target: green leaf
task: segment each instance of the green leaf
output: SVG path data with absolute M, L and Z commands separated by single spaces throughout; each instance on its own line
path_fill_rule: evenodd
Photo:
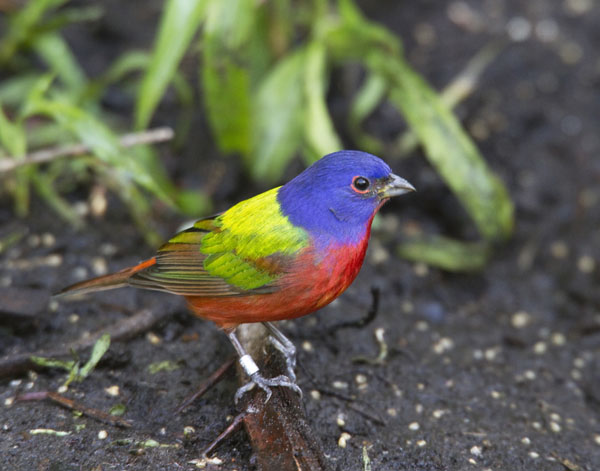
M 315 160 L 325 155 L 343 149 L 342 144 L 336 132 L 327 107 L 326 100 L 328 77 L 325 46 L 322 42 L 314 41 L 307 47 L 304 72 L 304 90 L 306 98 L 306 112 L 304 120 L 304 132 L 308 144 L 319 157 Z
M 110 336 L 108 333 L 104 333 L 95 343 L 93 348 L 89 359 L 85 365 L 79 370 L 78 375 L 78 380 L 81 381 L 87 377 L 96 366 L 99 362 L 110 346 Z
M 24 126 L 21 124 L 11 122 L 5 115 L 1 105 L 0 106 L 0 143 L 5 150 L 15 158 L 21 158 L 25 155 L 27 146 Z
M 157 38 L 151 60 L 139 90 L 135 113 L 136 128 L 141 129 L 146 127 L 168 84 L 172 80 L 180 61 L 188 47 L 193 36 L 199 27 L 206 7 L 206 0 L 168 0 L 162 15 Z
M 348 119 L 348 124 L 354 140 L 358 143 L 360 148 L 376 155 L 381 155 L 384 150 L 384 145 L 377 138 L 370 136 L 362 130 L 361 124 L 375 109 L 384 99 L 388 90 L 388 84 L 384 77 L 375 73 L 370 73 L 352 102 Z
M 181 367 L 177 363 L 167 360 L 165 361 L 153 363 L 148 366 L 148 370 L 151 374 L 155 374 L 161 371 L 173 371 L 178 369 Z
M 232 55 L 222 50 L 219 38 L 207 37 L 203 44 L 203 60 L 202 77 L 203 95 L 210 123 L 220 149 L 224 152 L 239 152 L 246 155 L 250 153 L 251 147 L 251 121 L 250 116 L 251 108 L 250 85 L 250 78 L 248 70 L 234 61 Z
M 257 180 L 265 180 L 271 183 L 280 178 L 285 168 L 302 142 L 304 110 L 303 91 L 304 68 L 306 63 L 306 50 L 301 50 L 288 55 L 277 64 L 264 79 L 255 96 L 253 123 L 254 127 L 253 134 L 254 139 L 252 157 L 249 163 L 252 176 Z
M 126 406 L 122 403 L 118 403 L 118 404 L 113 405 L 110 409 L 109 413 L 114 416 L 122 416 L 125 414 L 126 410 Z
M 441 100 L 436 92 L 399 56 L 391 57 L 387 54 L 371 55 L 370 65 L 373 69 L 385 75 L 391 84 L 390 97 L 393 104 L 400 109 L 422 144 L 428 159 L 456 195 L 473 219 L 483 237 L 489 240 L 500 240 L 509 237 L 513 228 L 513 205 L 505 187 L 498 177 L 491 172 L 477 148 L 451 111 Z
M 55 73 L 71 92 L 77 94 L 83 89 L 87 82 L 85 74 L 79 65 L 70 48 L 60 34 L 56 33 L 47 33 L 37 37 L 33 44 L 34 48 L 53 73 Z
M 481 270 L 488 261 L 491 254 L 491 246 L 485 242 L 464 242 L 440 236 L 428 236 L 424 238 L 415 239 L 402 243 L 397 250 L 398 255 L 403 258 L 414 261 L 423 262 L 429 265 L 438 267 L 448 271 L 459 272 L 468 272 Z
M 63 369 L 67 371 L 71 371 L 76 365 L 76 362 L 72 360 L 66 361 L 49 358 L 47 358 L 36 356 L 31 356 L 30 360 L 37 365 L 48 368 L 58 368 Z
M 57 7 L 69 0 L 36 0 L 25 3 L 23 8 L 10 17 L 8 31 L 6 35 L 0 42 L 0 63 L 3 63 L 11 59 L 13 55 L 20 46 L 35 37 L 36 28 L 42 20 L 45 13 L 49 10 Z

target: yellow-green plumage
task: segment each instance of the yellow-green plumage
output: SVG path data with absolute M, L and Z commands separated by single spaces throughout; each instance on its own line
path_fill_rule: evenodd
M 244 292 L 258 290 L 266 293 L 272 288 L 272 284 L 285 272 L 286 258 L 291 262 L 292 257 L 309 244 L 309 235 L 301 228 L 295 227 L 281 211 L 277 198 L 278 187 L 237 204 L 221 215 L 196 222 L 193 227 L 176 235 L 158 251 L 156 265 L 134 277 L 131 282 L 140 286 L 185 294 L 214 296 L 219 295 L 238 295 Z

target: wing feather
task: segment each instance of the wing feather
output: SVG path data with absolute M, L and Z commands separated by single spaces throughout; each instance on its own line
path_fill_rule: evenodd
M 158 250 L 155 264 L 133 275 L 129 280 L 129 284 L 142 288 L 165 291 L 186 296 L 239 296 L 270 293 L 278 290 L 277 281 L 292 268 L 296 253 L 307 245 L 308 237 L 304 231 L 296 228 L 280 213 L 275 198 L 277 190 L 272 190 L 235 206 L 224 214 L 198 221 L 192 227 L 177 234 Z M 260 222 L 249 229 L 249 216 Z M 271 223 L 264 224 L 270 218 Z

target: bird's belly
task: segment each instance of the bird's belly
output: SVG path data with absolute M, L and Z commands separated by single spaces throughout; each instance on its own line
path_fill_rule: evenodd
M 326 256 L 317 260 L 313 253 L 304 254 L 305 259 L 298 262 L 297 269 L 283 276 L 279 283 L 279 289 L 274 293 L 220 297 L 187 297 L 191 309 L 200 317 L 211 320 L 224 329 L 231 329 L 242 323 L 273 321 L 296 318 L 313 312 L 330 303 L 346 290 L 356 277 L 362 264 L 366 250 L 366 242 L 357 246 L 341 246 L 328 249 Z

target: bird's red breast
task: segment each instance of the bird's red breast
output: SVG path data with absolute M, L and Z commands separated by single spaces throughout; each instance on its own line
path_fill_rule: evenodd
M 299 254 L 292 270 L 281 277 L 278 283 L 279 289 L 272 293 L 233 297 L 206 297 L 186 296 L 187 301 L 196 315 L 213 321 L 223 329 L 230 330 L 243 323 L 271 321 L 296 318 L 318 310 L 333 301 L 353 282 L 361 268 L 366 252 L 370 230 L 370 222 L 365 237 L 357 244 L 338 245 L 334 243 L 325 249 L 318 252 L 312 246 L 305 249 Z

